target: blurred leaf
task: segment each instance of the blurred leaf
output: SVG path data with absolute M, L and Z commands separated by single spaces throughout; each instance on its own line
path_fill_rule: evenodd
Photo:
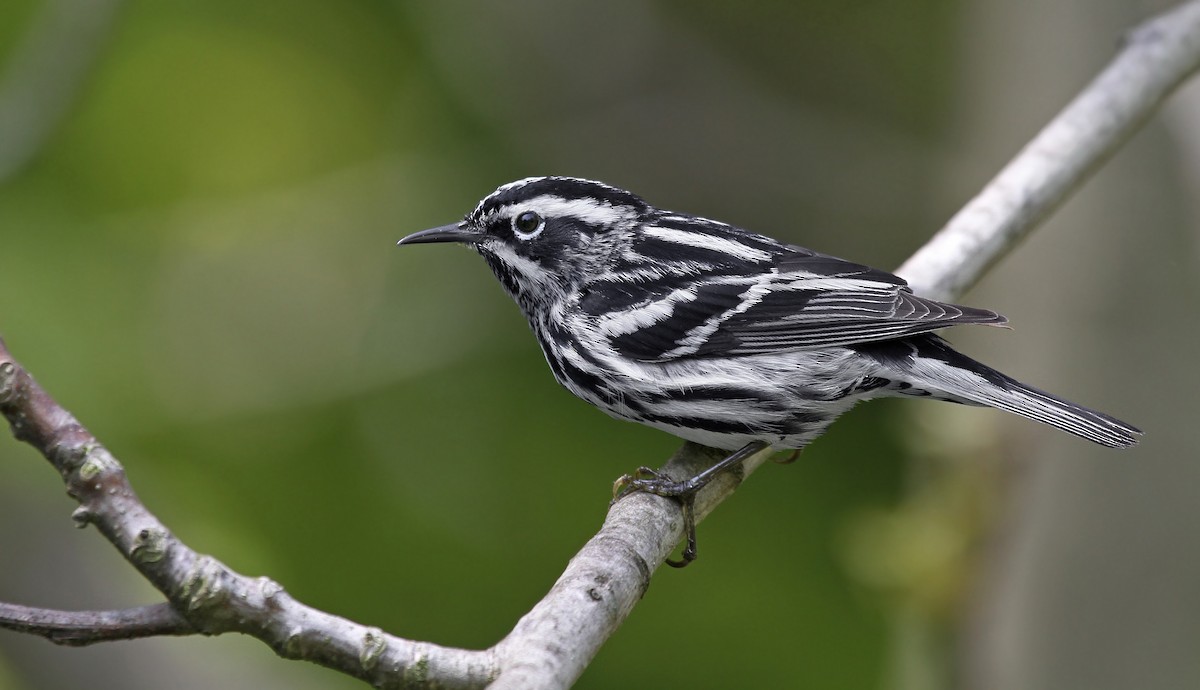
M 48 164 L 85 194 L 82 199 L 104 211 L 183 197 L 245 194 L 299 179 L 375 155 L 405 112 L 392 107 L 393 90 L 403 86 L 407 66 L 401 51 L 387 39 L 386 20 L 363 5 L 336 6 L 320 3 L 303 3 L 271 11 L 254 4 L 211 3 L 176 6 L 150 4 L 131 13 L 87 103 L 52 152 L 57 158 Z

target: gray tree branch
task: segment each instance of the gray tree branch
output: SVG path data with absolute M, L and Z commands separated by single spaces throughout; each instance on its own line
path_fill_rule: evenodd
M 112 611 L 64 611 L 0 603 L 0 627 L 41 636 L 57 644 L 72 646 L 84 646 L 100 642 L 169 635 L 190 635 L 199 632 L 172 608 L 165 603 Z
M 1200 2 L 1185 2 L 1129 31 L 1117 57 L 960 211 L 936 235 L 903 264 L 897 273 L 909 281 L 915 292 L 938 299 L 953 299 L 967 291 L 987 270 L 1056 209 L 1156 112 L 1163 101 L 1200 68 Z
M 453 649 L 396 637 L 302 605 L 269 578 L 249 578 L 184 545 L 140 503 L 115 458 L 23 371 L 0 342 L 0 408 L 18 438 L 36 447 L 61 473 L 71 496 L 80 503 L 74 518 L 82 524 L 93 524 L 166 598 L 175 617 L 151 606 L 174 634 L 239 632 L 257 637 L 283 657 L 310 660 L 382 687 L 521 688 L 564 688 L 574 682 L 644 594 L 651 576 L 683 536 L 683 520 L 676 502 L 638 493 L 613 505 L 601 530 L 578 552 L 547 595 L 495 647 L 479 651 Z M 920 293 L 950 299 L 962 293 L 1085 180 L 1200 64 L 1200 0 L 1192 0 L 1139 26 L 1110 65 L 971 202 L 899 270 Z M 0 626 L 81 643 L 115 638 L 111 623 L 97 620 L 92 632 L 82 625 L 84 618 L 37 613 L 38 624 L 21 623 L 12 608 L 0 611 Z M 741 472 L 723 474 L 696 497 L 696 518 L 701 520 L 734 491 L 741 480 L 767 458 L 765 451 L 745 461 Z M 719 452 L 687 443 L 662 469 L 673 477 L 688 477 L 718 460 Z M 137 628 L 137 610 L 106 614 Z

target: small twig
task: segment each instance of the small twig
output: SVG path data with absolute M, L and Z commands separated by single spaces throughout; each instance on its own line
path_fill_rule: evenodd
M 197 634 L 197 630 L 166 603 L 109 611 L 64 611 L 0 603 L 0 628 L 38 635 L 60 645 L 83 646 L 105 641 L 126 640 L 157 636 Z

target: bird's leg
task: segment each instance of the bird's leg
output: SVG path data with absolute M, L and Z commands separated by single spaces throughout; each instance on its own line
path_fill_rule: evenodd
M 750 456 L 766 448 L 768 444 L 761 441 L 753 441 L 699 473 L 682 481 L 676 481 L 667 476 L 645 466 L 638 468 L 633 475 L 624 475 L 614 482 L 614 501 L 631 493 L 644 492 L 666 497 L 693 496 L 707 485 L 720 473 L 740 463 Z
M 752 441 L 708 468 L 685 480 L 678 481 L 647 467 L 640 467 L 632 474 L 623 475 L 614 482 L 613 493 L 615 502 L 633 493 L 643 492 L 679 500 L 683 511 L 687 544 L 679 561 L 667 560 L 667 564 L 676 567 L 684 567 L 696 558 L 696 537 L 694 511 L 695 495 L 720 473 L 737 465 L 752 455 L 766 448 L 768 444 L 761 441 Z

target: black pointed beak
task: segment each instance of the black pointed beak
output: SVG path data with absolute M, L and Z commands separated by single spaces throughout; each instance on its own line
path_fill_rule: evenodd
M 455 223 L 425 230 L 411 234 L 398 241 L 397 245 L 452 242 L 468 244 L 475 244 L 483 239 L 484 234 L 463 223 Z

